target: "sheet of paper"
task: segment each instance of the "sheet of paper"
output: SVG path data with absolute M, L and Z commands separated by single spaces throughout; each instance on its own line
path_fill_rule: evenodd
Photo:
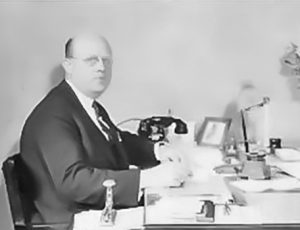
M 146 211 L 145 220 L 147 224 L 200 224 L 196 219 L 196 213 L 200 211 L 202 201 L 207 200 L 211 201 L 215 204 L 219 205 L 223 205 L 228 202 L 229 199 L 233 198 L 222 177 L 216 175 L 210 177 L 209 182 L 207 181 L 188 180 L 184 185 L 184 187 L 178 188 L 148 188 L 145 197 Z
M 73 230 L 98 230 L 102 229 L 113 230 L 136 229 L 140 229 L 143 224 L 143 214 L 144 212 L 143 207 L 136 207 L 138 208 L 133 208 L 117 210 L 117 213 L 115 223 L 113 226 L 105 226 L 101 225 L 100 218 L 102 210 L 93 210 L 85 211 L 75 214 L 74 221 L 74 225 Z
M 231 184 L 232 185 L 238 188 L 243 191 L 250 192 L 255 192 L 276 191 L 285 191 L 296 190 L 300 189 L 300 182 L 298 179 L 284 176 L 285 177 L 276 177 L 270 180 L 239 180 L 230 182 Z
M 275 151 L 275 155 L 279 157 L 282 161 L 300 161 L 300 151 L 298 149 L 292 148 L 283 148 L 279 149 L 276 149 Z
M 276 163 L 276 166 L 280 168 L 283 171 L 299 179 L 300 179 L 300 162 L 279 162 L 281 163 Z
M 262 224 L 262 215 L 260 211 L 261 210 L 256 207 L 248 206 L 243 206 L 234 205 L 230 206 L 230 213 L 226 214 L 224 211 L 224 207 L 222 206 L 216 206 L 215 211 L 215 223 L 220 224 Z
M 196 220 L 196 213 L 200 212 L 204 200 L 209 200 L 213 202 L 218 201 L 219 197 L 211 195 L 207 195 L 201 196 L 164 196 L 153 205 L 147 206 L 146 215 L 146 224 L 196 224 L 200 222 Z

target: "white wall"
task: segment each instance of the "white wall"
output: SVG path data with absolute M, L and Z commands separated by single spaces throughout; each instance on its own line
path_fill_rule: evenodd
M 0 119 L 0 164 L 7 155 L 18 150 L 18 139 L 24 120 L 33 107 L 59 78 L 59 64 L 63 57 L 64 42 L 76 32 L 85 28 L 93 28 L 107 37 L 112 45 L 114 53 L 113 81 L 111 86 L 104 96 L 103 101 L 114 119 L 118 121 L 131 117 L 144 117 L 155 114 L 166 114 L 168 109 L 172 108 L 173 114 L 187 120 L 202 120 L 204 116 L 222 116 L 227 106 L 237 95 L 243 81 L 250 80 L 263 95 L 268 95 L 271 99 L 280 103 L 294 103 L 289 86 L 289 79 L 280 74 L 280 64 L 279 60 L 290 41 L 300 44 L 300 2 L 294 1 L 264 0 L 248 0 L 238 1 L 230 0 L 208 1 L 160 0 L 137 1 L 132 0 L 92 1 L 0 1 L 0 104 L 1 108 Z M 0 226 L 9 229 L 9 221 L 0 213 Z M 4 199 L 0 199 L 1 212 L 6 213 L 3 208 Z M 297 123 L 297 116 L 294 117 L 290 122 Z M 293 132 L 300 138 L 300 132 Z

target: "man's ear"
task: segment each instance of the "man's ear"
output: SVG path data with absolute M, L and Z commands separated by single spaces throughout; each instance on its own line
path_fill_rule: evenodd
M 71 60 L 66 58 L 62 63 L 62 67 L 63 67 L 66 73 L 70 74 L 72 73 L 73 63 L 72 64 Z

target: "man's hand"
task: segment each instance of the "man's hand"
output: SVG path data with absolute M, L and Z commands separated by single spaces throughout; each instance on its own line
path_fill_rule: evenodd
M 191 176 L 192 175 L 192 171 L 187 169 L 190 169 L 189 164 L 190 166 L 189 158 L 183 153 L 182 149 L 180 150 L 179 148 L 164 142 L 163 144 L 156 143 L 157 146 L 155 148 L 155 153 L 157 160 L 158 160 L 163 163 L 171 162 L 175 163 L 179 163 L 188 171 L 188 175 Z
M 159 142 L 161 143 L 156 143 L 155 150 L 156 159 L 162 162 L 182 162 L 184 159 L 183 154 L 175 148 L 170 145 L 169 144 L 164 142 Z
M 177 187 L 181 185 L 187 178 L 189 176 L 190 172 L 184 165 L 179 162 L 166 162 L 161 164 L 150 169 L 143 170 L 141 171 L 140 182 L 140 188 L 151 187 Z

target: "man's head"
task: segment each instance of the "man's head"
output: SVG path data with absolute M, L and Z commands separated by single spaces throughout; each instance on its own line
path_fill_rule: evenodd
M 112 52 L 109 44 L 106 39 L 98 35 L 92 34 L 84 34 L 75 37 L 68 40 L 65 47 L 65 59 L 62 65 L 65 70 L 65 78 L 71 81 L 75 86 L 77 88 L 88 97 L 95 98 L 99 97 L 106 89 L 111 81 L 112 69 Z

